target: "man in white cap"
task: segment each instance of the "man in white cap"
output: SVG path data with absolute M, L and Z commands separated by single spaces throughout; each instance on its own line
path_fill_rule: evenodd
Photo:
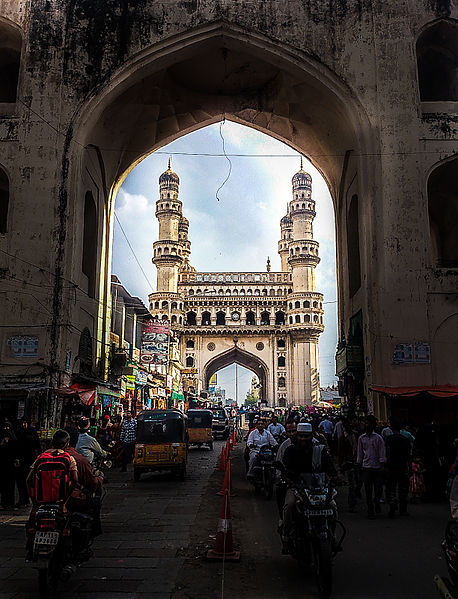
M 288 447 L 285 452 L 283 458 L 283 462 L 290 478 L 294 480 L 299 478 L 302 473 L 325 473 L 331 478 L 337 477 L 337 471 L 333 462 L 325 446 L 314 442 L 313 429 L 311 424 L 307 422 L 301 422 L 297 424 L 296 442 Z M 291 532 L 293 520 L 293 513 L 296 503 L 296 497 L 292 489 L 288 488 L 283 509 L 283 529 L 282 533 L 283 549 L 283 553 L 288 553 L 288 539 Z

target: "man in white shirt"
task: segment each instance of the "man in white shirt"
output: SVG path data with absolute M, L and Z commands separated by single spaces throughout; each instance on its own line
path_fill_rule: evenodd
M 278 421 L 278 417 L 279 416 L 276 415 L 272 416 L 272 422 L 268 425 L 267 429 L 268 433 L 269 431 L 273 437 L 277 440 L 279 439 L 281 435 L 285 434 L 285 427 Z
M 254 429 L 249 434 L 247 442 L 247 446 L 250 452 L 249 457 L 249 468 L 247 473 L 247 477 L 252 477 L 253 473 L 252 470 L 258 456 L 260 447 L 264 445 L 269 445 L 275 448 L 278 444 L 272 434 L 265 429 L 264 423 L 263 419 L 259 419 Z

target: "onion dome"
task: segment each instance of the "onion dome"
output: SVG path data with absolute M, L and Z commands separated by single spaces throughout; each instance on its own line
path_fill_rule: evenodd
M 292 224 L 292 220 L 290 216 L 286 215 L 281 219 L 280 224 L 283 227 L 291 227 L 293 223 Z
M 303 166 L 302 157 L 301 158 L 301 166 L 299 171 L 293 176 L 292 181 L 292 186 L 294 191 L 301 189 L 311 190 L 312 179 L 310 174 L 309 174 L 303 170 Z
M 170 158 L 169 158 L 167 170 L 160 175 L 159 180 L 159 184 L 174 185 L 178 186 L 179 184 L 179 178 L 177 174 L 171 169 L 171 162 Z

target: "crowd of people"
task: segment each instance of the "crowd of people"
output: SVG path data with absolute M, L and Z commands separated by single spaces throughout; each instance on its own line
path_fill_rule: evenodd
M 122 472 L 127 472 L 127 465 L 132 459 L 135 445 L 136 421 L 127 410 L 122 419 L 119 415 L 112 419 L 107 414 L 97 423 L 95 435 L 91 435 L 91 421 L 85 417 L 79 417 L 69 426 L 65 427 L 65 431 L 69 436 L 69 443 L 67 451 L 76 460 L 80 482 L 83 481 L 86 489 L 94 490 L 103 481 L 92 475 L 94 464 L 106 458 L 109 453 Z M 0 424 L 0 511 L 13 510 L 29 506 L 31 502 L 27 479 L 36 459 L 46 447 L 40 440 L 37 429 L 25 418 L 20 419 L 16 426 L 5 416 Z
M 417 429 L 411 425 L 402 423 L 393 418 L 389 423 L 379 423 L 374 416 L 359 417 L 336 414 L 328 417 L 327 412 L 306 414 L 298 409 L 292 408 L 284 412 L 280 424 L 278 415 L 274 415 L 268 425 L 257 412 L 250 414 L 250 430 L 247 440 L 246 457 L 248 478 L 252 477 L 253 467 L 256 463 L 259 447 L 267 443 L 277 450 L 277 461 L 284 461 L 285 453 L 289 445 L 298 445 L 298 436 L 302 442 L 304 434 L 313 440 L 313 444 L 322 446 L 325 450 L 323 454 L 328 470 L 333 472 L 347 488 L 347 510 L 354 513 L 363 499 L 363 488 L 368 519 L 374 519 L 381 514 L 385 503 L 389 518 L 409 516 L 408 503 L 445 500 L 458 470 L 458 441 L 446 434 L 433 422 Z M 277 488 L 277 500 L 282 513 L 285 498 L 282 490 Z M 312 452 L 312 448 L 303 460 L 309 460 Z M 298 435 L 298 427 L 302 428 L 307 427 Z M 333 467 L 328 467 L 328 455 Z

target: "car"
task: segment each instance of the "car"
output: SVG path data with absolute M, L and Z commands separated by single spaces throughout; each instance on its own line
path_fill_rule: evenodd
M 213 417 L 212 426 L 213 436 L 215 439 L 219 436 L 226 440 L 229 436 L 230 428 L 230 422 L 226 410 L 223 408 L 213 408 Z

